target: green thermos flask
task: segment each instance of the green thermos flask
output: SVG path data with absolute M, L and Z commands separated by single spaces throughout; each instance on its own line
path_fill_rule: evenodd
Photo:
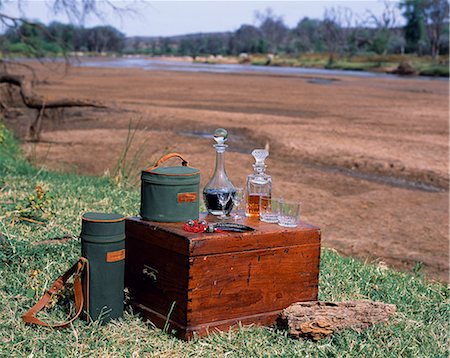
M 81 243 L 82 255 L 87 259 L 89 264 L 88 273 L 84 278 L 84 287 L 86 299 L 85 308 L 89 319 L 96 321 L 97 320 L 104 324 L 113 319 L 122 317 L 123 313 L 124 297 L 124 277 L 125 255 L 125 217 L 118 214 L 87 212 L 82 217 Z

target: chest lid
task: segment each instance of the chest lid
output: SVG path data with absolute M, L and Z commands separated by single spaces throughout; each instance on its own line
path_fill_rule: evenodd
M 144 221 L 139 218 L 127 218 L 127 232 L 133 235 L 138 235 L 144 239 L 151 236 L 152 244 L 190 257 L 244 252 L 246 251 L 267 250 L 278 248 L 287 248 L 292 246 L 305 245 L 315 245 L 320 244 L 321 233 L 319 228 L 305 223 L 300 223 L 298 227 L 294 228 L 285 228 L 278 225 L 261 222 L 257 219 L 253 218 L 245 218 L 243 223 L 254 228 L 256 231 L 241 233 L 232 232 L 212 233 L 191 233 L 183 230 L 183 223 L 164 223 Z M 202 214 L 200 220 L 205 219 L 212 222 L 217 219 L 213 216 Z

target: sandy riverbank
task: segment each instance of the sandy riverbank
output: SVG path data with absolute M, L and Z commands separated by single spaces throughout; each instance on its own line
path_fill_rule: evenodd
M 130 118 L 140 119 L 140 128 L 131 151 L 143 151 L 144 155 L 137 168 L 142 167 L 169 150 L 183 152 L 202 173 L 202 186 L 213 172 L 214 158 L 211 140 L 202 136 L 220 126 L 230 130 L 230 151 L 227 155 L 227 170 L 235 185 L 243 185 L 246 176 L 252 169 L 251 149 L 269 144 L 272 151 L 267 169 L 273 177 L 275 194 L 303 201 L 303 219 L 323 228 L 323 244 L 346 254 L 379 261 L 405 269 L 421 266 L 430 277 L 446 281 L 448 275 L 448 82 L 438 81 L 334 77 L 164 72 L 144 71 L 137 69 L 74 68 L 65 76 L 59 72 L 40 69 L 40 74 L 45 80 L 37 85 L 36 90 L 50 97 L 86 97 L 104 101 L 115 106 L 116 110 L 68 110 L 64 120 L 55 126 L 47 126 L 41 143 L 25 145 L 25 149 L 39 165 L 55 169 L 100 175 L 113 168 L 124 145 Z

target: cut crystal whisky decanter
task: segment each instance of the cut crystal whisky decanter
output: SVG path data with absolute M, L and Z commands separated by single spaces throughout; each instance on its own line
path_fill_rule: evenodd
M 203 191 L 204 202 L 209 213 L 215 215 L 228 215 L 233 207 L 232 197 L 235 192 L 235 188 L 227 176 L 225 169 L 225 159 L 224 154 L 228 145 L 224 144 L 228 136 L 228 132 L 222 128 L 218 128 L 214 133 L 214 139 L 216 143 L 212 146 L 216 149 L 216 164 L 214 173 L 212 177 L 206 185 Z
M 269 154 L 267 150 L 263 149 L 256 149 L 251 152 L 255 160 L 255 164 L 253 165 L 254 173 L 248 175 L 246 185 L 247 195 L 246 216 L 251 217 L 259 217 L 260 209 L 260 205 L 268 205 L 268 201 L 271 197 L 272 185 L 272 180 L 271 176 L 266 174 L 265 171 L 266 167 L 265 160 Z

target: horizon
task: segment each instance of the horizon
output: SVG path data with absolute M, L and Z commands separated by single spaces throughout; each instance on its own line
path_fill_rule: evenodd
M 268 9 L 272 9 L 274 14 L 281 17 L 289 28 L 295 27 L 300 20 L 306 17 L 316 19 L 322 19 L 325 9 L 333 7 L 349 7 L 355 15 L 362 16 L 367 15 L 369 11 L 379 16 L 382 12 L 385 5 L 382 1 L 365 0 L 327 1 L 233 1 L 229 2 L 221 1 L 173 1 L 135 2 L 120 0 L 122 1 L 113 1 L 114 5 L 123 8 L 133 5 L 135 11 L 126 13 L 121 16 L 109 8 L 99 8 L 106 15 L 101 19 L 89 15 L 82 25 L 89 27 L 109 25 L 114 27 L 129 37 L 166 37 L 179 36 L 202 33 L 216 33 L 236 31 L 243 24 L 257 25 L 256 12 L 264 13 Z M 65 23 L 74 23 L 66 16 L 52 14 L 46 1 L 34 1 L 28 0 L 23 2 L 22 10 L 18 8 L 17 4 L 7 3 L 3 7 L 13 16 L 26 16 L 29 20 L 39 21 L 47 25 L 53 21 Z M 398 27 L 402 25 L 401 13 L 397 10 Z M 388 1 L 392 3 L 398 3 L 398 1 Z

